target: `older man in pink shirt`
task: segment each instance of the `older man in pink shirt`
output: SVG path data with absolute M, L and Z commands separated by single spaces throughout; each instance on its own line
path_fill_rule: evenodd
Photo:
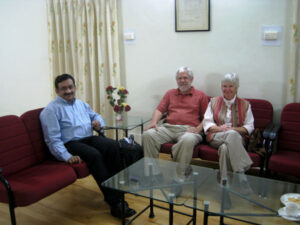
M 196 89 L 192 86 L 193 74 L 189 67 L 180 67 L 176 73 L 176 79 L 178 87 L 179 88 L 168 90 L 155 110 L 153 114 L 151 123 L 147 126 L 143 135 L 143 139 L 144 153 L 145 157 L 158 158 L 161 144 L 169 142 L 176 142 L 172 148 L 172 154 L 173 160 L 183 164 L 190 164 L 192 158 L 194 146 L 203 140 L 201 133 L 203 129 L 202 120 L 208 104 L 207 96 L 201 91 Z M 159 126 L 158 124 L 164 113 L 167 113 L 166 122 Z M 158 174 L 160 170 L 156 170 L 155 167 L 153 173 Z

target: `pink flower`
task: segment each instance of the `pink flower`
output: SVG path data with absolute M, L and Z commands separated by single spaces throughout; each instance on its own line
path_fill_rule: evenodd
M 121 108 L 119 105 L 115 105 L 113 109 L 114 109 L 115 112 L 120 112 Z
M 114 88 L 112 86 L 108 86 L 106 89 L 108 92 L 108 90 L 112 90 Z
M 125 112 L 127 112 L 131 110 L 131 107 L 128 105 L 126 105 L 125 110 Z

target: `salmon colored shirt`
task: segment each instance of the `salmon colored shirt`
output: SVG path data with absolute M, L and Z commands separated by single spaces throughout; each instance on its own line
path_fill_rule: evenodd
M 204 92 L 197 90 L 192 87 L 189 92 L 185 93 L 184 94 L 180 93 L 179 89 L 172 89 L 166 92 L 163 98 L 160 102 L 157 108 L 163 115 L 166 111 L 168 113 L 166 118 L 166 122 L 170 124 L 177 125 L 189 125 L 195 127 L 199 125 L 204 117 L 204 114 L 208 104 L 208 99 Z

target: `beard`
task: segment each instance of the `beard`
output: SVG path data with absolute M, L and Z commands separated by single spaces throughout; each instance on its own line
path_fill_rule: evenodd
M 189 85 L 186 85 L 178 87 L 181 93 L 182 92 L 186 92 L 190 90 L 191 86 Z

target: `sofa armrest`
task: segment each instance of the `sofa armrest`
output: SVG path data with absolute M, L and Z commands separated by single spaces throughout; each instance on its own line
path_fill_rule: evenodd
M 271 122 L 272 123 L 269 123 L 263 131 L 263 137 L 264 139 L 268 139 L 271 132 L 274 126 L 275 125 Z
M 269 138 L 268 153 L 267 151 L 268 158 L 272 155 L 273 149 L 273 144 L 276 139 L 277 139 L 278 133 L 280 129 L 280 125 L 276 124 L 278 125 L 274 125 L 272 129 L 269 134 Z
M 269 135 L 269 139 L 273 141 L 277 138 L 279 130 L 280 130 L 281 126 L 278 124 L 276 125 L 274 125 L 272 130 L 271 131 Z
M 268 172 L 268 168 L 269 160 L 273 152 L 273 144 L 276 140 L 278 136 L 278 133 L 281 127 L 279 124 L 275 124 L 277 125 L 273 125 L 273 127 L 269 134 L 269 140 L 267 152 L 267 155 L 266 166 Z
M 11 192 L 11 188 L 8 182 L 4 176 L 3 177 L 2 171 L 3 171 L 1 167 L 0 168 L 0 182 L 2 182 L 7 190 L 9 194 Z
M 263 131 L 262 133 L 263 139 L 263 146 L 266 150 L 267 152 L 266 145 L 266 144 L 269 138 L 269 136 L 274 126 L 275 125 L 271 122 L 272 123 L 269 123 Z

